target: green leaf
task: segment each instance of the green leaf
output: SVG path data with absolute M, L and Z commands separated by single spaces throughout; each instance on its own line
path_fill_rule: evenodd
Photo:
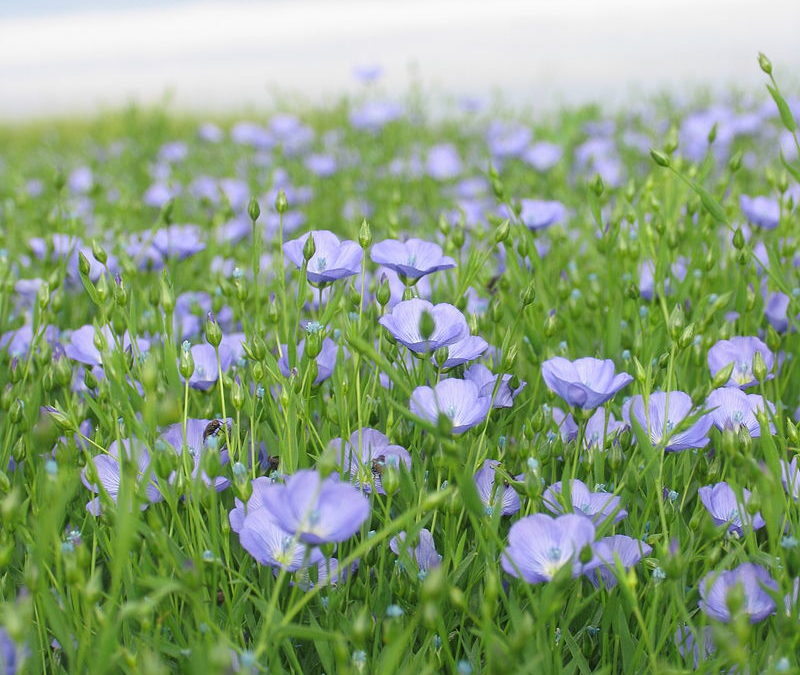
M 797 124 L 787 102 L 782 96 L 776 87 L 767 84 L 767 88 L 776 104 L 784 127 L 791 132 L 794 132 L 797 128 Z

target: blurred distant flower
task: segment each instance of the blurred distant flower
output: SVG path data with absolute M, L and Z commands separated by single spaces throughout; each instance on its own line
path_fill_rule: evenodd
M 796 500 L 800 499 L 800 466 L 798 466 L 798 459 L 796 455 L 791 461 L 781 460 L 781 478 L 783 486 L 789 496 Z
M 461 173 L 462 169 L 461 159 L 455 146 L 449 143 L 433 145 L 428 151 L 426 166 L 427 173 L 433 178 L 441 181 L 454 179 Z
M 336 160 L 332 155 L 324 154 L 311 154 L 304 161 L 306 168 L 312 173 L 320 177 L 328 177 L 334 175 L 338 169 Z
M 189 379 L 189 386 L 194 389 L 205 391 L 211 389 L 218 380 L 219 372 L 215 349 L 210 344 L 202 343 L 191 347 L 191 353 L 194 363 L 194 371 Z M 220 344 L 219 349 L 220 365 L 223 372 L 227 371 L 233 363 L 233 355 L 230 349 Z
M 376 132 L 383 128 L 385 125 L 399 118 L 402 114 L 402 108 L 398 103 L 383 101 L 370 101 L 351 111 L 349 119 L 352 126 L 358 129 Z
M 410 409 L 416 415 L 431 422 L 436 424 L 440 415 L 444 415 L 452 422 L 452 433 L 460 433 L 473 427 L 485 419 L 490 405 L 490 399 L 485 396 L 481 396 L 478 388 L 473 382 L 452 378 L 440 381 L 435 387 L 421 386 L 416 388 L 412 394 L 410 401 Z
M 561 222 L 566 218 L 567 212 L 566 208 L 560 201 L 554 201 L 531 199 L 522 199 L 520 217 L 521 221 L 531 230 L 540 230 Z
M 627 515 L 627 511 L 621 507 L 621 497 L 605 492 L 591 492 L 583 482 L 576 479 L 570 480 L 569 500 L 572 507 L 567 510 L 589 517 L 597 526 L 609 519 L 616 523 L 624 519 Z M 563 504 L 565 498 L 562 480 L 547 488 L 542 497 L 543 505 L 550 511 L 557 514 L 561 514 L 565 512 Z
M 652 547 L 640 540 L 624 535 L 613 535 L 599 540 L 592 547 L 594 556 L 592 561 L 591 568 L 587 575 L 594 586 L 603 586 L 607 589 L 614 588 L 618 582 L 616 571 L 617 560 L 621 563 L 622 567 L 626 570 L 634 566 L 645 556 L 649 555 L 652 551 Z
M 474 477 L 479 497 L 484 504 L 489 514 L 497 508 L 502 515 L 511 515 L 518 512 L 521 507 L 520 497 L 514 488 L 504 482 L 498 484 L 495 470 L 501 463 L 496 460 L 486 459 Z M 525 476 L 519 475 L 516 480 L 522 480 Z
M 374 483 L 377 494 L 385 494 L 382 483 L 382 475 L 386 467 L 393 465 L 395 469 L 399 469 L 401 464 L 407 468 L 411 468 L 411 455 L 406 449 L 398 445 L 390 444 L 389 439 L 382 433 L 372 428 L 364 428 L 351 434 L 349 440 L 338 438 L 331 441 L 328 446 L 334 451 L 338 462 L 349 472 L 352 482 L 366 492 L 370 492 Z
M 371 261 L 395 271 L 401 279 L 415 280 L 434 272 L 455 267 L 456 263 L 451 257 L 443 255 L 441 246 L 435 243 L 413 238 L 404 242 L 393 240 L 385 240 L 377 243 L 371 248 Z
M 453 368 L 457 366 L 462 365 L 477 358 L 487 350 L 489 346 L 487 342 L 479 336 L 469 336 L 448 346 L 448 351 L 447 358 L 442 364 L 437 361 L 437 365 L 443 368 Z
M 16 675 L 20 668 L 25 658 L 25 649 L 14 642 L 4 628 L 0 628 L 0 674 L 5 675 Z
M 390 548 L 397 556 L 401 555 L 401 550 L 405 549 L 407 555 L 416 562 L 419 570 L 423 575 L 441 564 L 442 556 L 437 552 L 432 534 L 428 529 L 422 528 L 417 535 L 417 545 L 413 546 L 405 544 L 408 537 L 405 531 L 398 532 L 398 535 L 392 538 L 389 543 Z
M 633 381 L 633 377 L 623 372 L 616 375 L 614 361 L 591 358 L 580 358 L 572 362 L 562 357 L 554 357 L 542 363 L 542 375 L 548 388 L 559 395 L 568 405 L 588 409 L 593 409 L 609 400 L 621 389 Z
M 713 655 L 716 650 L 713 639 L 711 626 L 706 626 L 702 632 L 702 655 L 701 648 L 691 630 L 686 624 L 678 628 L 675 633 L 674 640 L 680 654 L 687 660 L 691 655 L 693 666 L 696 670 L 700 663 L 706 660 Z
M 317 375 L 313 384 L 319 384 L 330 377 L 336 364 L 338 356 L 338 345 L 330 338 L 325 337 L 322 341 L 321 350 L 319 354 L 316 358 L 317 370 Z M 296 367 L 297 364 L 290 364 L 289 361 L 288 345 L 281 345 L 281 356 L 278 361 L 278 367 L 281 373 L 286 377 L 291 376 L 291 367 Z M 299 363 L 303 357 L 306 340 L 304 339 L 297 344 L 297 363 Z
M 283 247 L 286 257 L 299 269 L 303 267 L 304 259 L 304 247 L 309 236 L 313 236 L 315 247 L 315 252 L 308 261 L 306 270 L 308 279 L 313 284 L 326 284 L 350 276 L 359 274 L 363 252 L 357 242 L 348 240 L 342 241 L 332 232 L 325 230 L 320 230 L 307 233 L 294 240 L 285 243 Z
M 316 548 L 311 548 L 300 541 L 297 536 L 290 533 L 278 525 L 269 510 L 265 508 L 257 508 L 249 511 L 242 523 L 239 535 L 241 546 L 260 564 L 284 569 L 293 572 L 312 564 L 317 564 L 323 560 L 323 554 Z M 279 489 L 277 485 L 272 489 Z
M 501 562 L 504 570 L 513 576 L 519 577 L 530 583 L 539 583 L 549 581 L 565 566 L 571 566 L 573 578 L 579 576 L 584 569 L 578 558 L 582 550 L 593 543 L 595 535 L 595 528 L 590 519 L 578 515 L 568 514 L 554 518 L 544 514 L 535 514 L 521 519 L 512 525 L 508 537 L 509 544 L 502 556 Z
M 119 442 L 115 440 L 110 444 L 107 454 L 96 455 L 91 459 L 99 484 L 89 482 L 88 472 L 85 467 L 80 474 L 83 484 L 91 491 L 99 495 L 101 486 L 112 500 L 116 503 L 121 483 L 120 449 L 124 452 L 124 456 L 138 467 L 136 479 L 137 484 L 145 486 L 144 492 L 148 502 L 153 503 L 163 501 L 163 496 L 159 490 L 151 467 L 150 456 L 144 444 L 136 439 L 124 439 Z M 87 503 L 86 510 L 96 516 L 101 514 L 101 503 L 98 497 Z M 145 510 L 149 504 L 142 504 L 141 509 Z
M 779 225 L 780 209 L 780 205 L 779 200 L 764 196 L 751 197 L 744 194 L 740 196 L 740 205 L 742 212 L 750 223 L 767 230 L 775 229 Z
M 567 413 L 558 407 L 554 406 L 551 409 L 552 418 L 558 429 L 562 442 L 566 443 L 575 440 L 578 435 L 578 426 L 571 413 Z
M 742 489 L 741 501 L 733 489 L 727 482 L 721 482 L 714 485 L 704 486 L 698 489 L 698 496 L 717 526 L 727 525 L 729 531 L 742 535 L 744 529 L 759 529 L 766 524 L 759 511 L 751 516 L 747 510 L 747 505 L 751 497 L 750 490 Z
M 97 330 L 93 325 L 85 325 L 70 334 L 69 341 L 64 350 L 67 357 L 89 366 L 102 366 L 102 358 L 100 352 L 95 345 L 95 334 Z M 150 341 L 143 338 L 137 338 L 134 346 L 127 331 L 122 337 L 121 341 L 123 350 L 137 357 L 147 352 L 150 346 Z M 100 330 L 110 352 L 116 351 L 118 345 L 110 327 L 105 325 Z
M 608 412 L 608 419 L 606 419 L 606 411 L 604 407 L 598 407 L 595 412 L 588 420 L 584 432 L 583 443 L 586 448 L 592 448 L 603 449 L 606 442 L 615 440 L 628 426 L 625 422 L 621 420 L 617 421 L 613 413 Z
M 557 144 L 544 141 L 533 144 L 523 154 L 521 159 L 538 171 L 542 172 L 547 171 L 557 164 L 561 160 L 563 153 L 562 148 Z
M 371 83 L 379 79 L 383 73 L 383 69 L 380 65 L 374 64 L 361 64 L 363 65 L 358 65 L 353 68 L 353 74 L 356 79 L 364 83 Z
M 481 396 L 491 399 L 493 408 L 508 408 L 513 406 L 514 400 L 525 387 L 527 383 L 523 381 L 511 382 L 516 379 L 511 374 L 495 375 L 484 364 L 474 364 L 464 371 L 464 379 L 475 383 Z
M 728 598 L 734 588 L 739 588 L 743 594 L 742 612 L 748 616 L 751 623 L 758 623 L 776 611 L 775 602 L 765 589 L 777 590 L 778 585 L 766 570 L 758 564 L 744 563 L 732 570 L 719 572 L 713 571 L 704 576 L 699 583 L 699 588 L 701 599 L 698 604 L 701 610 L 709 617 L 728 624 L 733 618 L 729 609 Z
M 225 421 L 214 419 L 199 419 L 189 418 L 186 422 L 186 434 L 184 443 L 184 434 L 183 423 L 179 422 L 168 426 L 160 436 L 161 440 L 173 447 L 177 453 L 181 453 L 184 445 L 193 461 L 194 467 L 192 477 L 196 477 L 199 471 L 204 454 L 210 451 L 219 451 L 220 465 L 226 465 L 229 461 L 228 449 L 224 447 L 225 443 L 225 423 L 230 430 L 233 419 L 229 418 Z M 218 476 L 211 480 L 204 472 L 201 477 L 204 483 L 219 491 L 224 490 L 231 482 L 223 476 Z
M 790 302 L 789 296 L 780 292 L 769 293 L 765 301 L 764 308 L 765 316 L 772 327 L 779 333 L 788 331 L 788 310 Z
M 688 418 L 696 413 L 690 395 L 680 391 L 651 393 L 646 408 L 643 396 L 638 395 L 627 401 L 623 406 L 623 417 L 630 426 L 634 418 L 638 424 L 649 436 L 651 444 L 656 445 L 666 441 L 665 451 L 676 452 L 687 449 L 704 447 L 709 443 L 708 432 L 713 422 L 710 415 L 704 414 L 687 428 L 675 433 L 675 429 Z
M 200 125 L 198 129 L 198 136 L 201 140 L 212 143 L 220 142 L 224 137 L 224 132 L 215 123 L 207 122 Z
M 289 477 L 284 485 L 278 485 L 263 493 L 264 509 L 268 510 L 277 525 L 298 537 L 303 543 L 314 544 L 343 541 L 354 535 L 369 516 L 370 506 L 368 499 L 356 488 L 349 483 L 340 482 L 335 474 L 323 479 L 318 471 L 303 469 Z
M 707 358 L 712 378 L 729 364 L 734 363 L 733 371 L 726 386 L 734 386 L 742 388 L 748 388 L 758 383 L 753 370 L 753 364 L 756 353 L 761 354 L 768 374 L 767 379 L 774 377 L 771 372 L 774 362 L 774 356 L 770 349 L 758 337 L 733 337 L 728 340 L 720 340 L 709 349 Z

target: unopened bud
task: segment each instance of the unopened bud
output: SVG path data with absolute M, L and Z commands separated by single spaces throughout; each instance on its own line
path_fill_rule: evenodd
M 251 198 L 248 203 L 248 214 L 251 221 L 253 222 L 257 221 L 261 213 L 259 203 L 255 198 Z
M 370 245 L 372 241 L 372 237 L 371 228 L 369 224 L 366 220 L 362 220 L 359 232 L 358 239 L 359 244 L 363 249 L 367 249 Z
M 419 325 L 419 332 L 423 340 L 427 340 L 431 337 L 435 330 L 436 326 L 434 318 L 428 311 L 424 310 L 420 316 Z
M 78 264 L 79 272 L 82 277 L 88 277 L 91 269 L 90 263 L 88 259 L 82 251 L 79 251 L 79 259 Z
M 530 282 L 526 287 L 521 297 L 521 300 L 523 307 L 529 306 L 535 301 L 536 291 L 534 282 Z
M 187 380 L 193 375 L 195 368 L 192 352 L 188 342 L 185 342 L 180 352 L 179 369 L 180 374 Z
M 279 214 L 283 214 L 287 212 L 289 207 L 287 198 L 284 190 L 279 190 L 276 197 L 275 204 L 275 209 Z
M 313 234 L 309 234 L 304 244 L 303 251 L 304 260 L 307 262 L 313 257 L 316 251 L 316 245 L 314 239 Z
M 771 62 L 765 54 L 759 52 L 758 58 L 758 62 L 761 69 L 765 74 L 770 75 L 772 74 L 772 66 Z
M 218 347 L 221 342 L 222 336 L 222 332 L 218 323 L 214 317 L 213 313 L 208 312 L 205 330 L 206 340 L 211 346 Z
M 767 366 L 761 352 L 757 351 L 756 352 L 753 358 L 752 366 L 752 370 L 755 377 L 759 382 L 763 383 L 766 379 L 768 371 Z
M 662 167 L 666 168 L 670 167 L 671 162 L 669 156 L 663 152 L 659 151 L 655 149 L 651 149 L 650 152 L 652 158 L 656 164 Z
M 737 227 L 733 237 L 733 245 L 737 250 L 741 250 L 744 247 L 745 243 L 744 235 L 741 228 Z
M 494 233 L 494 239 L 495 243 L 500 243 L 505 242 L 508 238 L 510 231 L 510 223 L 507 219 L 502 221 L 496 229 Z
M 95 240 L 92 240 L 91 249 L 92 247 L 92 253 L 94 257 L 100 264 L 105 265 L 107 261 L 108 257 L 107 253 L 103 247 Z

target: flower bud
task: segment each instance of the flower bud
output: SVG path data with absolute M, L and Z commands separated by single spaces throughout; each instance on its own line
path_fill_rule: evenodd
M 231 397 L 232 403 L 234 407 L 237 411 L 242 409 L 244 402 L 244 394 L 239 377 L 236 377 L 231 388 Z
M 92 253 L 94 257 L 100 264 L 105 265 L 107 262 L 108 257 L 107 253 L 103 247 L 97 241 L 93 239 L 91 245 Z
M 761 352 L 756 351 L 756 352 L 753 358 L 752 367 L 753 374 L 758 381 L 762 383 L 766 380 L 767 372 L 767 367 Z
M 718 124 L 716 121 L 712 126 L 707 136 L 707 141 L 709 145 L 713 145 L 717 137 L 718 129 Z
M 90 263 L 88 259 L 82 251 L 79 251 L 79 257 L 78 264 L 79 272 L 82 277 L 88 277 L 91 269 Z
M 364 219 L 361 224 L 359 232 L 358 239 L 359 244 L 363 249 L 367 249 L 371 245 L 372 237 L 371 228 L 368 222 Z
M 384 467 L 381 476 L 381 483 L 386 494 L 390 496 L 395 494 L 398 490 L 400 486 L 400 476 L 398 468 L 387 464 Z
M 663 152 L 659 151 L 655 149 L 650 150 L 651 157 L 657 165 L 661 167 L 666 168 L 670 167 L 671 162 L 669 156 Z
M 216 347 L 220 345 L 222 337 L 222 331 L 212 312 L 208 312 L 205 330 L 206 340 L 211 346 Z
M 596 174 L 590 183 L 590 187 L 594 194 L 598 197 L 602 196 L 605 188 L 602 178 L 600 174 Z
M 37 290 L 37 303 L 40 309 L 43 310 L 45 309 L 50 299 L 50 285 L 47 281 L 43 281 Z
M 695 333 L 695 327 L 694 323 L 691 323 L 685 327 L 677 341 L 680 349 L 685 349 L 691 344 L 694 339 Z
M 668 328 L 671 336 L 675 341 L 679 337 L 685 326 L 685 318 L 682 306 L 678 303 L 674 308 L 669 317 L 668 322 Z
M 189 343 L 185 341 L 182 346 L 180 354 L 179 365 L 179 372 L 187 381 L 193 375 L 195 368 L 193 357 Z
M 304 260 L 307 262 L 313 257 L 316 251 L 316 246 L 314 241 L 313 234 L 309 234 L 304 244 L 303 251 Z
M 741 167 L 742 163 L 743 155 L 741 151 L 737 151 L 730 160 L 728 164 L 728 168 L 731 173 L 735 173 L 739 171 Z
M 285 193 L 282 189 L 278 191 L 275 202 L 275 209 L 279 214 L 283 214 L 287 212 L 289 207 L 287 198 Z
M 771 62 L 766 55 L 759 51 L 758 60 L 759 66 L 764 73 L 768 75 L 772 75 L 772 66 Z
M 255 198 L 251 198 L 248 203 L 248 215 L 251 221 L 253 222 L 257 221 L 261 213 L 259 203 Z
M 19 424 L 23 420 L 24 416 L 24 402 L 20 399 L 15 399 L 12 403 L 9 410 L 8 415 L 9 420 L 14 424 Z
M 496 244 L 504 242 L 507 240 L 510 232 L 510 224 L 509 220 L 505 219 L 500 224 L 496 229 L 494 233 L 494 241 Z
M 391 297 L 391 292 L 387 276 L 382 274 L 376 293 L 376 298 L 379 304 L 382 308 L 387 305 Z
M 547 337 L 552 337 L 556 333 L 558 326 L 558 322 L 557 317 L 555 313 L 550 313 L 545 320 L 544 327 L 544 335 Z
M 535 299 L 536 293 L 535 283 L 532 280 L 526 287 L 522 294 L 521 299 L 523 307 L 527 307 L 533 303 Z
M 737 250 L 741 250 L 744 247 L 745 243 L 744 235 L 742 231 L 741 227 L 737 227 L 733 237 L 733 245 Z
M 322 333 L 318 331 L 307 334 L 305 339 L 304 350 L 304 354 L 309 360 L 313 360 L 317 358 L 321 352 L 322 346 Z
M 420 316 L 419 325 L 419 331 L 423 340 L 428 340 L 434 332 L 436 327 L 434 317 L 425 309 Z
M 166 313 L 170 313 L 174 310 L 175 304 L 175 298 L 173 290 L 165 275 L 161 277 L 160 287 L 159 300 L 162 307 Z

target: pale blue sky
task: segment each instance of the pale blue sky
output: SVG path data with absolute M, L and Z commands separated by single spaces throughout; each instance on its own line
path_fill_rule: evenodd
M 317 102 L 360 89 L 351 72 L 356 65 L 379 64 L 385 69 L 379 85 L 384 95 L 401 96 L 414 81 L 430 91 L 488 98 L 498 91 L 512 101 L 547 110 L 565 103 L 600 102 L 620 105 L 639 96 L 667 90 L 681 95 L 707 85 L 722 89 L 733 86 L 763 93 L 763 76 L 756 64 L 757 51 L 766 51 L 789 90 L 800 78 L 800 0 L 76 0 L 0 0 L 0 119 L 94 111 L 135 102 L 148 104 L 169 98 L 174 108 L 216 111 L 270 106 L 277 90 Z

